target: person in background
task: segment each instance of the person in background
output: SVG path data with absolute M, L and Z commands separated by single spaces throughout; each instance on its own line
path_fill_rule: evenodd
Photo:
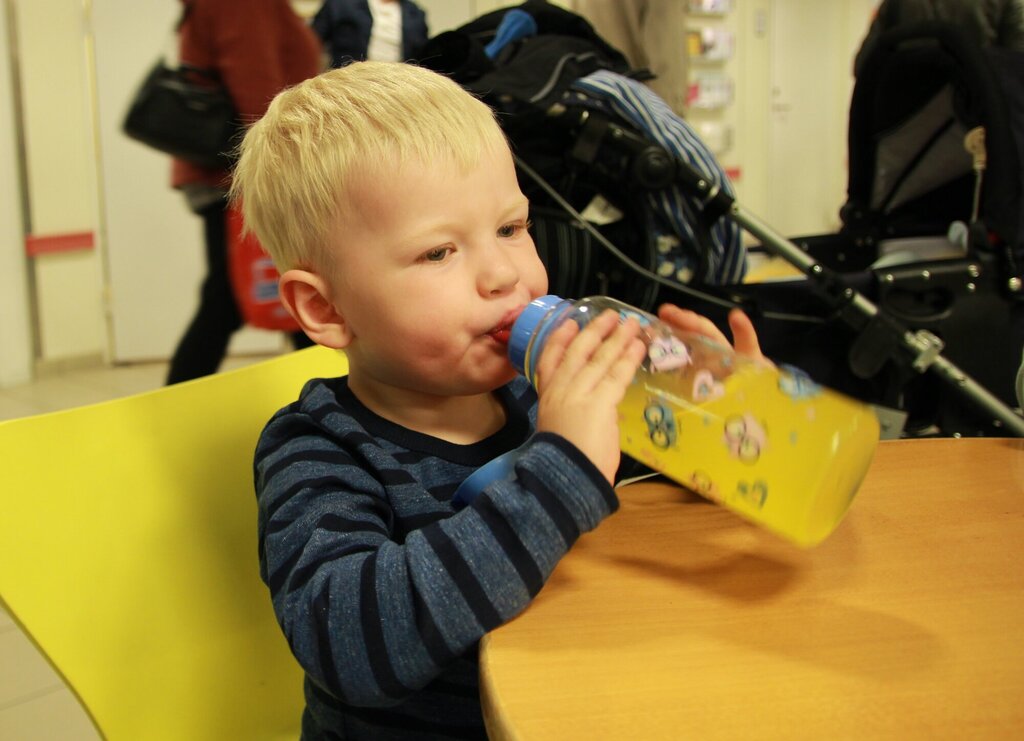
M 297 401 L 274 414 L 261 435 L 255 455 L 259 566 L 290 647 L 306 673 L 302 739 L 485 738 L 478 684 L 477 644 L 481 637 L 525 609 L 571 544 L 619 507 L 613 483 L 620 460 L 617 407 L 645 353 L 637 321 L 609 310 L 581 331 L 570 321 L 552 333 L 539 360 L 537 392 L 509 363 L 506 344 L 509 328 L 528 302 L 548 292 L 547 276 L 529 232 L 529 203 L 521 191 L 508 144 L 492 110 L 448 78 L 415 65 L 366 61 L 335 68 L 280 94 L 242 143 L 231 196 L 241 198 L 244 216 L 281 271 L 281 300 L 316 343 L 346 352 L 348 376 L 309 380 Z M 459 484 L 484 463 L 517 447 L 516 479 L 488 484 L 467 508 L 456 510 L 451 498 Z M 660 318 L 677 327 L 725 339 L 706 318 L 664 305 Z M 744 314 L 729 316 L 737 350 L 759 356 L 756 334 Z
M 326 0 L 313 19 L 312 27 L 322 41 L 329 55 L 332 67 L 339 67 L 352 61 L 372 60 L 377 61 L 407 62 L 416 60 L 429 37 L 426 13 L 413 0 Z
M 648 69 L 655 77 L 645 83 L 678 115 L 684 117 L 688 93 L 688 62 L 686 42 L 687 3 L 680 0 L 571 0 L 569 7 L 588 21 L 602 38 L 625 55 L 632 67 Z
M 183 0 L 185 11 L 179 31 L 179 61 L 218 73 L 244 123 L 250 124 L 260 118 L 276 92 L 321 72 L 321 48 L 317 38 L 286 0 Z M 229 279 L 225 220 L 230 176 L 227 170 L 206 168 L 175 158 L 172 167 L 172 186 L 183 191 L 190 209 L 203 220 L 207 271 L 201 287 L 199 306 L 172 357 L 166 383 L 171 384 L 215 373 L 225 356 L 231 335 L 244 324 Z M 297 347 L 312 344 L 302 333 L 294 333 L 291 340 Z
M 1024 0 L 883 0 L 878 8 L 854 62 L 855 73 L 859 72 L 866 49 L 873 40 L 885 31 L 901 26 L 927 22 L 942 21 L 955 26 L 981 47 L 995 46 L 1024 51 Z

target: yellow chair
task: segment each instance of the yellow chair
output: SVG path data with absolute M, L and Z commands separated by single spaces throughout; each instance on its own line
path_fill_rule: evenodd
M 157 739 L 175 741 L 297 739 L 303 702 L 301 673 L 274 618 L 268 591 L 259 578 L 251 459 L 260 430 L 275 410 L 296 398 L 303 383 L 311 377 L 343 375 L 348 369 L 344 355 L 315 347 L 230 372 L 118 400 L 40 416 L 0 422 L 0 599 L 76 694 L 102 734 L 111 741 Z

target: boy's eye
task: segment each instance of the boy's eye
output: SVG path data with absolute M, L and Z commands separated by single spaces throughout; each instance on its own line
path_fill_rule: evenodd
M 530 224 L 527 220 L 527 222 L 515 222 L 501 226 L 498 230 L 498 236 L 504 238 L 510 238 L 529 228 Z
M 439 247 L 426 252 L 421 259 L 428 262 L 439 262 L 445 259 L 451 251 L 451 248 L 447 247 Z

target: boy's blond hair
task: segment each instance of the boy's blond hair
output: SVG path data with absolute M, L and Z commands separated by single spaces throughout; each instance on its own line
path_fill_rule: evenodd
M 342 227 L 347 214 L 346 203 L 362 182 L 394 172 L 403 161 L 431 162 L 449 160 L 466 169 L 475 165 L 484 151 L 505 140 L 490 108 L 444 76 L 406 63 L 359 62 L 323 73 L 284 91 L 273 100 L 266 114 L 248 131 L 242 143 L 231 191 L 232 200 L 240 198 L 246 227 L 254 232 L 281 272 L 295 267 L 320 272 L 331 269 L 332 261 L 325 246 L 331 229 Z

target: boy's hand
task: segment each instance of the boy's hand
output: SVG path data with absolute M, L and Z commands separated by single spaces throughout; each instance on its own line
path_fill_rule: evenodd
M 727 346 L 731 344 L 725 336 L 712 321 L 692 311 L 683 309 L 671 304 L 664 304 L 657 310 L 660 319 L 676 329 L 698 333 Z M 727 317 L 734 340 L 734 348 L 736 352 L 765 363 L 771 362 L 762 354 L 756 332 L 750 319 L 742 310 L 732 309 Z
M 583 452 L 612 484 L 620 459 L 618 419 L 616 410 L 646 353 L 645 345 L 638 338 L 640 324 L 632 318 L 620 324 L 618 314 L 607 309 L 581 331 L 575 322 L 567 321 L 549 336 L 537 366 L 537 386 L 539 398 L 537 430 L 560 434 Z

